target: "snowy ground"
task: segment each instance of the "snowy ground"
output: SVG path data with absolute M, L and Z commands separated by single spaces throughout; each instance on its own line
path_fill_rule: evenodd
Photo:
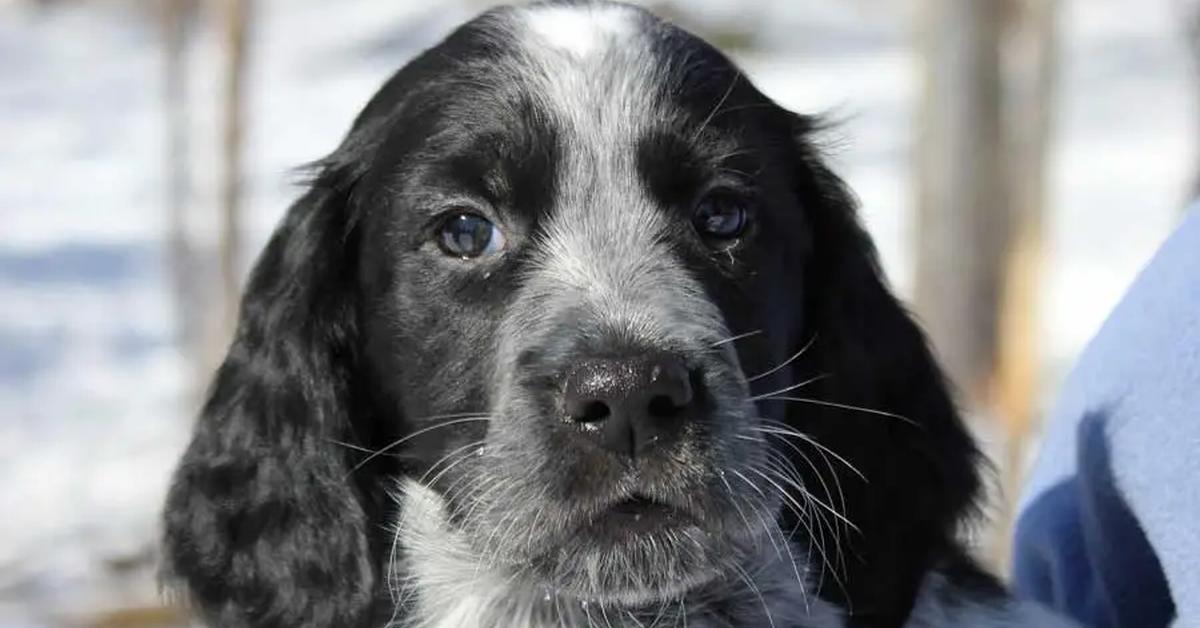
M 164 176 L 160 54 L 156 32 L 130 2 L 69 3 L 41 12 L 22 2 L 0 2 L 0 625 L 63 626 L 96 609 L 149 604 L 156 598 L 149 572 L 158 504 L 193 411 L 184 400 L 186 372 L 174 340 L 175 322 L 162 263 Z M 1050 382 L 1055 381 L 1174 222 L 1192 179 L 1197 128 L 1177 3 L 1134 0 L 1074 0 L 1066 3 L 1062 96 L 1052 166 L 1049 276 L 1045 286 L 1042 336 Z M 915 69 L 900 5 L 886 0 L 729 2 L 676 2 L 706 7 L 713 22 L 738 21 L 742 28 L 764 33 L 764 50 L 741 57 L 751 76 L 769 94 L 798 111 L 831 111 L 847 122 L 837 131 L 835 161 L 858 193 L 891 275 L 902 292 L 909 286 L 908 244 L 917 240 L 908 223 Z M 250 245 L 255 251 L 295 191 L 290 169 L 331 150 L 365 99 L 398 64 L 474 11 L 478 1 L 261 0 L 255 36 L 248 152 Z M 208 16 L 191 47 L 193 112 L 194 218 L 198 232 L 212 235 L 213 200 L 217 46 Z

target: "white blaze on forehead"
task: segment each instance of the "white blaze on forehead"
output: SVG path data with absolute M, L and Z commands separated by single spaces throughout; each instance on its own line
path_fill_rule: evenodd
M 649 18 L 640 9 L 619 5 L 538 6 L 521 11 L 516 34 L 522 48 L 525 73 L 521 77 L 553 123 L 561 146 L 551 219 L 543 223 L 538 269 L 545 288 L 556 293 L 568 288 L 573 299 L 582 297 L 599 319 L 637 331 L 648 338 L 667 328 L 671 313 L 681 308 L 698 312 L 688 319 L 713 326 L 718 336 L 719 317 L 661 236 L 669 221 L 643 184 L 637 161 L 639 140 L 656 125 L 656 96 L 661 90 L 660 64 L 654 61 L 653 40 L 645 33 Z
M 586 6 L 551 6 L 534 8 L 527 11 L 525 17 L 529 29 L 547 45 L 580 57 L 584 57 L 602 51 L 628 37 L 634 30 L 632 10 L 618 6 Z

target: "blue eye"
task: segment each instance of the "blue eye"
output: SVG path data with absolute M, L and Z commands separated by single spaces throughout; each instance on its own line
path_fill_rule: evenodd
M 736 198 L 719 195 L 710 195 L 701 200 L 697 205 L 693 215 L 693 225 L 697 232 L 708 239 L 732 239 L 742 234 L 750 221 L 744 202 Z
M 445 220 L 440 227 L 438 234 L 438 245 L 448 255 L 468 259 L 498 253 L 504 249 L 506 241 L 502 231 L 493 223 L 484 217 L 474 214 L 457 214 Z

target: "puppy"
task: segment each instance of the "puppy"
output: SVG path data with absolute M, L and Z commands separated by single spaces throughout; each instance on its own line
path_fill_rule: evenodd
M 886 286 L 850 195 L 823 162 L 811 139 L 819 122 L 775 106 L 717 49 L 640 9 L 604 1 L 498 8 L 468 23 L 398 71 L 367 104 L 340 147 L 316 166 L 312 185 L 287 213 L 249 278 L 236 334 L 172 484 L 165 511 L 166 572 L 206 622 L 224 627 L 790 626 L 1051 626 L 1055 620 L 1015 601 L 967 558 L 957 534 L 978 493 L 977 455 L 921 334 Z

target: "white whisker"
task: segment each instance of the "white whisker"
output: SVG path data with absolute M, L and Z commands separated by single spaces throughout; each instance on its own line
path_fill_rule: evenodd
M 741 78 L 741 72 L 735 68 L 735 74 L 727 89 L 708 115 L 694 133 L 692 137 L 692 142 L 697 141 L 707 126 L 718 113 L 729 97 L 732 93 L 736 85 Z
M 769 376 L 784 368 L 806 353 L 818 338 L 815 332 L 812 337 L 799 351 L 777 366 L 763 373 L 747 378 L 747 383 L 751 383 L 755 381 Z
M 726 344 L 763 333 L 761 329 L 755 330 L 732 336 L 716 342 L 710 345 L 710 348 L 714 348 Z
M 766 434 L 770 434 L 799 439 L 813 446 L 819 450 L 833 457 L 844 465 L 851 471 L 864 481 L 868 481 L 865 475 L 861 472 L 851 463 L 847 459 L 840 455 L 811 436 L 790 428 L 755 426 L 751 428 L 754 431 Z M 763 419 L 773 424 L 785 425 L 777 421 L 772 421 L 768 419 Z
M 800 382 L 769 393 L 755 396 L 749 398 L 750 401 L 758 401 L 771 398 L 779 398 L 778 395 L 798 389 L 826 378 L 830 375 L 826 373 L 812 377 Z
M 777 396 L 773 395 L 761 396 L 755 400 L 787 401 L 817 405 L 853 411 L 857 411 L 866 413 L 898 419 L 915 427 L 922 428 L 924 427 L 913 420 L 901 415 L 885 411 L 835 402 L 810 398 L 786 396 Z
M 348 477 L 374 459 L 416 437 L 435 430 L 453 425 L 477 421 L 486 421 L 490 420 L 486 414 L 476 413 L 465 414 L 445 415 L 436 418 L 463 417 L 435 424 L 411 433 L 374 452 L 360 461 L 350 469 L 346 475 Z

